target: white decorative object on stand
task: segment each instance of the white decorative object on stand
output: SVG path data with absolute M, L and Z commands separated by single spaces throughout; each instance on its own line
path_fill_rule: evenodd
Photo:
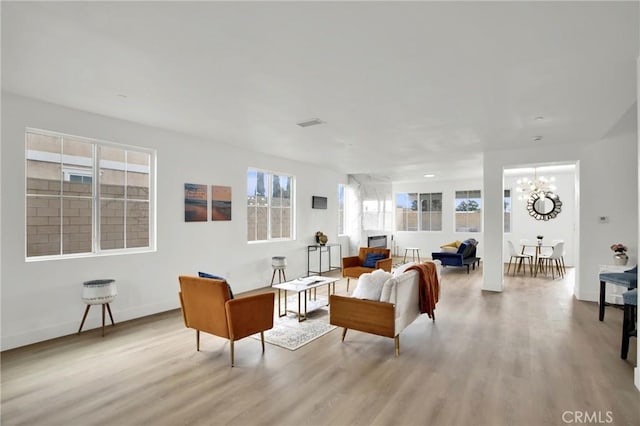
M 274 279 L 277 270 L 279 279 L 279 283 L 286 281 L 285 269 L 287 264 L 286 257 L 282 256 L 272 256 L 272 264 L 273 272 L 272 276 L 271 285 L 273 285 Z
M 117 294 L 117 288 L 113 279 L 105 279 L 101 280 L 96 280 L 84 282 L 83 286 L 82 301 L 89 305 L 111 303 Z
M 117 294 L 117 289 L 114 279 L 101 279 L 97 280 L 87 281 L 83 283 L 83 287 L 82 298 L 83 302 L 87 304 L 78 332 L 80 334 L 91 305 L 102 305 L 102 336 L 104 336 L 105 316 L 105 306 L 108 311 L 112 324 L 115 325 L 109 303 L 112 302 Z

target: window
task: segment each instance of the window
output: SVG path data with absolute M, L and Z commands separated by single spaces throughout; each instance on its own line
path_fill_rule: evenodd
M 401 231 L 418 231 L 418 210 L 417 195 L 408 193 L 396 193 L 396 230 Z
M 504 190 L 504 203 L 503 201 L 504 209 L 504 232 L 507 233 L 511 232 L 511 225 L 510 221 L 511 217 L 511 199 L 510 190 Z
M 455 191 L 455 232 L 481 232 L 481 190 L 467 190 L 463 191 Z
M 392 201 L 390 193 L 389 195 L 389 199 L 364 199 L 362 202 L 362 219 L 363 229 L 368 230 L 379 230 L 377 231 L 391 230 L 393 225 L 392 222 L 393 215 L 392 210 Z
M 339 183 L 338 188 L 338 235 L 345 235 L 345 186 Z
M 442 230 L 442 193 L 426 193 L 422 194 L 412 193 L 398 193 L 396 196 L 396 230 L 403 231 L 438 231 Z
M 154 240 L 151 223 L 154 213 L 152 209 L 152 186 L 155 155 L 152 151 L 83 138 L 38 130 L 28 129 L 26 136 L 26 258 L 46 258 L 82 254 L 100 254 L 117 250 L 140 249 L 151 249 Z
M 420 194 L 420 211 L 421 213 L 420 230 L 425 231 L 442 231 L 442 193 L 427 193 L 425 194 Z
M 247 241 L 264 241 L 278 239 L 293 239 L 293 207 L 292 198 L 294 181 L 293 176 L 279 175 L 268 172 L 249 169 L 247 175 Z

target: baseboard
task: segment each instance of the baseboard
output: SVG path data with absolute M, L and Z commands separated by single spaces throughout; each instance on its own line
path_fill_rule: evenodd
M 581 291 L 578 289 L 575 294 L 576 299 L 582 301 L 594 302 L 599 303 L 599 289 L 597 292 L 589 291 Z
M 77 333 L 81 318 L 80 312 L 78 319 L 72 322 L 68 322 L 42 328 L 18 334 L 6 336 L 2 336 L 0 343 L 0 351 L 3 351 Z M 116 325 L 120 322 L 126 321 L 151 315 L 179 308 L 179 304 L 176 300 L 172 300 L 150 305 L 143 306 L 121 311 L 112 311 Z M 101 312 L 100 305 L 96 305 L 91 308 L 88 316 L 83 326 L 82 332 L 92 329 L 102 327 Z M 111 324 L 107 313 L 106 323 Z

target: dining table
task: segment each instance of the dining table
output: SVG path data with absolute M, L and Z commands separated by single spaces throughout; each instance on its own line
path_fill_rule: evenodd
M 540 268 L 539 259 L 543 249 L 548 249 L 553 250 L 554 245 L 549 245 L 534 243 L 536 244 L 521 244 L 522 249 L 521 250 L 521 254 L 526 254 L 527 248 L 533 248 L 534 253 L 533 258 L 534 256 L 534 263 L 535 265 L 533 273 L 534 277 L 537 277 L 537 274 Z

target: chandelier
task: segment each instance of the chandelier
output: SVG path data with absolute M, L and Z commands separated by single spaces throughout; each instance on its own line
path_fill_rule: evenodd
M 554 177 L 547 178 L 543 176 L 538 177 L 535 168 L 534 171 L 534 176 L 533 180 L 526 178 L 522 178 L 517 180 L 516 192 L 520 193 L 518 200 L 528 200 L 532 195 L 537 194 L 540 198 L 544 198 L 548 193 L 552 193 L 556 190 L 556 186 L 552 183 L 556 182 Z

